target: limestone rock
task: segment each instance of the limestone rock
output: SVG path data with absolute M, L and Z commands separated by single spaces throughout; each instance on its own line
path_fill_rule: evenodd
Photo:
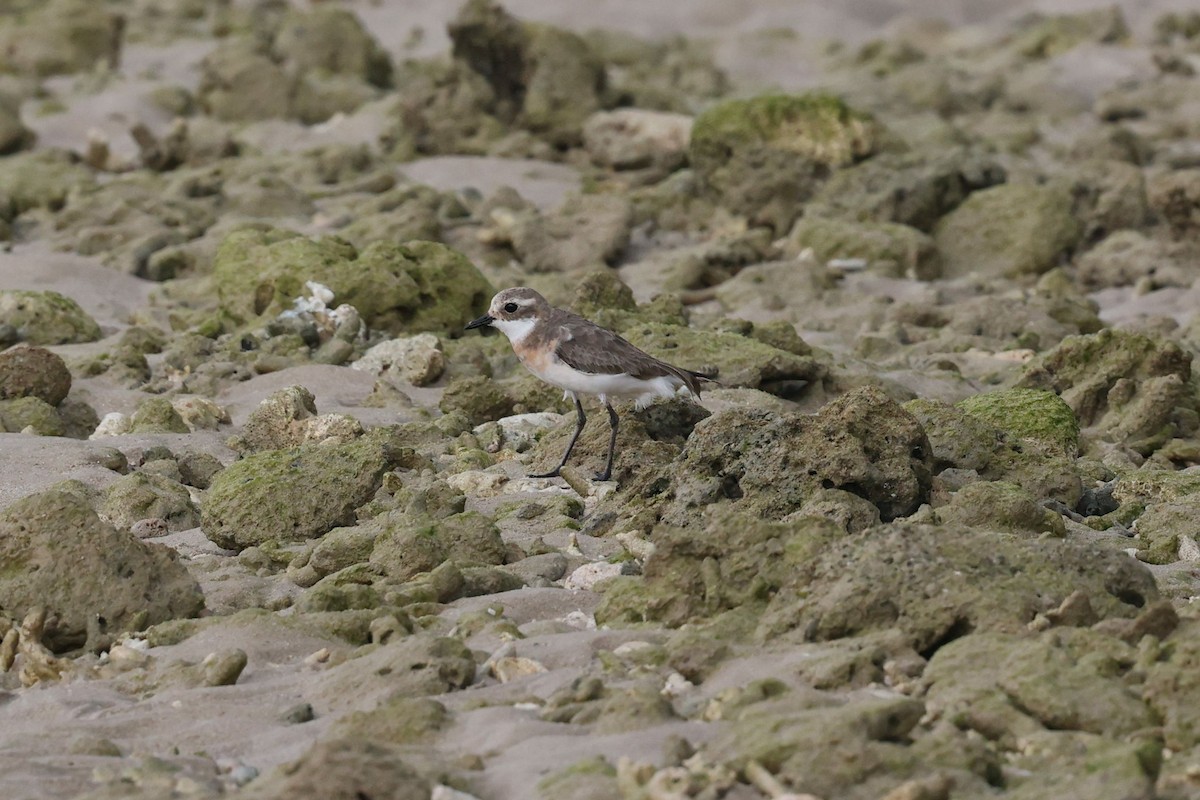
M 121 16 L 86 0 L 51 0 L 34 6 L 35 12 L 29 15 L 24 24 L 10 25 L 0 32 L 0 72 L 18 72 L 46 76 L 88 70 L 102 63 L 114 68 L 119 60 L 125 21 Z
M 0 559 L 7 566 L 0 578 L 0 604 L 8 615 L 19 618 L 36 605 L 45 607 L 56 620 L 42 641 L 57 652 L 83 646 L 94 619 L 98 621 L 101 633 L 137 630 L 165 620 L 198 615 L 204 606 L 203 594 L 170 548 L 144 543 L 100 520 L 83 497 L 62 488 L 56 487 L 18 501 L 0 513 Z
M 940 220 L 932 233 L 942 258 L 943 274 L 948 277 L 977 276 L 1012 277 L 1029 274 L 1041 274 L 1055 266 L 1062 255 L 1075 245 L 1081 233 L 1079 224 L 1073 216 L 1071 198 L 1065 191 L 1056 188 L 1021 184 L 1006 184 L 974 192 L 959 206 Z
M 16 346 L 0 353 L 0 401 L 22 397 L 35 397 L 52 406 L 57 406 L 66 398 L 71 386 L 71 374 L 61 357 L 43 348 L 27 346 Z
M 476 512 L 465 512 L 437 519 L 394 512 L 387 519 L 379 522 L 383 532 L 376 538 L 369 562 L 378 566 L 390 577 L 400 580 L 405 580 L 423 572 L 429 572 L 448 559 L 461 566 L 480 565 L 497 565 L 505 562 L 506 551 L 497 529 L 490 519 Z
M 662 486 L 657 514 L 667 522 L 683 525 L 708 504 L 725 501 L 768 518 L 779 518 L 801 508 L 821 489 L 842 488 L 873 502 L 885 521 L 911 513 L 929 496 L 931 455 L 926 434 L 916 419 L 876 388 L 862 388 L 851 391 L 824 407 L 817 415 L 738 409 L 719 412 L 697 424 L 682 454 L 665 472 L 647 480 Z
M 32 291 L 6 290 L 0 292 L 0 318 L 16 329 L 21 340 L 34 345 L 53 345 L 95 341 L 100 338 L 100 329 L 97 323 L 73 300 L 53 291 Z
M 1197 400 L 1187 389 L 1191 376 L 1191 355 L 1173 342 L 1115 329 L 1105 329 L 1092 335 L 1067 337 L 1059 346 L 1030 363 L 1018 383 L 1018 387 L 1046 389 L 1058 394 L 1074 411 L 1081 426 L 1104 440 L 1122 443 L 1146 455 L 1151 453 L 1172 437 L 1187 432 L 1186 417 L 1179 412 L 1190 407 L 1194 411 Z
M 461 254 L 436 242 L 378 242 L 359 252 L 346 242 L 331 237 L 315 241 L 280 230 L 244 230 L 229 235 L 218 249 L 214 265 L 215 286 L 223 309 L 237 320 L 247 321 L 274 317 L 304 293 L 305 281 L 317 281 L 332 289 L 338 302 L 354 306 L 368 326 L 393 333 L 424 332 L 457 333 L 487 305 L 494 291 L 477 269 Z
M 598 112 L 589 117 L 583 127 L 584 144 L 594 164 L 619 170 L 652 168 L 664 174 L 682 165 L 686 160 L 693 119 L 688 115 L 632 108 Z
M 830 95 L 809 94 L 796 96 L 770 95 L 718 103 L 696 118 L 691 135 L 688 155 L 705 194 L 730 210 L 783 233 L 790 227 L 804 203 L 831 172 L 872 155 L 879 146 L 880 132 L 874 121 Z
M 426 386 L 436 381 L 441 375 L 445 367 L 445 358 L 440 340 L 434 335 L 426 333 L 414 336 L 392 339 L 374 346 L 350 366 L 378 375 L 385 376 L 418 386 Z
M 583 195 L 570 198 L 557 210 L 545 214 L 534 210 L 519 215 L 510 233 L 513 248 L 521 262 L 532 272 L 569 272 L 613 263 L 628 244 L 633 220 L 632 209 L 627 199 L 614 195 Z
M 292 449 L 268 450 L 253 454 L 229 466 L 214 477 L 202 515 L 202 528 L 209 539 L 223 547 L 239 550 L 268 541 L 288 542 L 299 541 L 321 535 L 339 525 L 353 524 L 353 511 L 372 497 L 397 453 L 382 435 L 368 435 L 347 443 L 307 444 Z
M 180 483 L 152 472 L 140 470 L 116 479 L 105 491 L 105 498 L 100 510 L 107 520 L 122 530 L 130 530 L 137 521 L 149 518 L 158 518 L 166 521 L 169 531 L 181 531 L 196 527 L 200 522 L 200 513 L 191 499 L 187 488 Z

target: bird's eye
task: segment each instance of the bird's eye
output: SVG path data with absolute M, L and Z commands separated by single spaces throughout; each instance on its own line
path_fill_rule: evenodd
M 510 302 L 505 304 L 503 308 L 506 313 L 515 313 L 518 309 L 518 304 L 514 302 Z

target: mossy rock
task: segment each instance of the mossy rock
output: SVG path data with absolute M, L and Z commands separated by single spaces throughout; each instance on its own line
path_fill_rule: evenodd
M 1143 696 L 1161 717 L 1165 744 L 1178 753 L 1200 745 L 1200 626 L 1194 618 L 1180 622 L 1180 627 L 1166 644 L 1155 663 L 1149 668 Z
M 0 292 L 0 319 L 17 329 L 18 337 L 29 344 L 38 345 L 70 344 L 97 341 L 101 335 L 100 326 L 73 300 L 55 291 L 36 291 L 6 290 Z
M 139 471 L 119 478 L 108 487 L 100 511 L 111 523 L 126 531 L 137 521 L 149 518 L 164 519 L 170 531 L 180 531 L 196 527 L 200 522 L 200 513 L 191 500 L 189 490 L 180 483 L 163 476 L 149 472 Z
M 743 769 L 752 760 L 766 767 L 789 787 L 824 798 L 879 798 L 934 765 L 926 766 L 908 742 L 910 733 L 922 719 L 923 705 L 919 700 L 898 694 L 854 694 L 838 705 L 819 704 L 790 693 L 745 707 L 721 734 L 705 745 L 706 754 L 733 769 Z
M 473 511 L 464 512 L 437 519 L 423 515 L 415 516 L 399 511 L 390 513 L 386 520 L 379 522 L 384 531 L 377 537 L 369 562 L 377 566 L 393 579 L 406 580 L 424 572 L 432 571 L 447 559 L 461 566 L 491 566 L 505 563 L 507 552 L 497 528 L 488 517 Z
M 204 111 L 216 119 L 228 122 L 254 121 L 287 117 L 291 109 L 291 99 L 295 90 L 296 77 L 288 75 L 283 67 L 261 52 L 251 43 L 241 40 L 232 40 L 223 43 L 206 55 L 201 64 L 201 80 L 197 90 L 197 100 Z
M 1027 184 L 1005 184 L 974 192 L 953 211 L 941 219 L 934 229 L 933 236 L 942 258 L 943 274 L 947 277 L 1012 277 L 1048 272 L 1076 244 L 1081 234 L 1081 226 L 1073 214 L 1072 199 L 1063 189 Z
M 805 206 L 805 219 L 818 218 L 898 223 L 925 232 L 931 231 L 939 219 L 960 205 L 972 192 L 1002 183 L 1006 177 L 1005 169 L 993 157 L 962 150 L 919 150 L 902 153 L 881 153 L 859 163 L 838 170 L 820 188 L 811 202 Z
M 56 652 L 83 646 L 93 628 L 99 626 L 98 634 L 134 631 L 172 618 L 196 616 L 204 609 L 204 598 L 196 582 L 169 548 L 143 542 L 101 520 L 82 496 L 66 488 L 55 487 L 17 501 L 0 514 L 0 605 L 7 616 L 20 620 L 34 606 L 44 608 L 59 620 L 42 641 Z
M 1196 524 L 1200 517 L 1200 493 L 1183 497 L 1173 502 L 1157 503 L 1149 507 L 1137 520 L 1138 559 L 1155 564 L 1169 564 L 1181 560 L 1181 545 L 1190 540 L 1192 548 L 1200 537 L 1200 525 Z
M 306 293 L 305 281 L 318 281 L 334 290 L 336 302 L 353 304 L 369 327 L 393 333 L 432 332 L 459 336 L 464 326 L 486 306 L 494 290 L 467 258 L 440 243 L 415 241 L 401 245 L 393 242 L 375 242 L 360 253 L 346 241 L 331 237 L 314 240 L 281 230 L 248 230 L 232 233 L 220 246 L 214 264 L 214 281 L 222 311 L 243 324 L 277 315 Z
M 1001 446 L 1002 435 L 997 427 L 981 417 L 968 414 L 960 407 L 933 400 L 917 399 L 905 403 L 903 407 L 919 421 L 926 432 L 931 448 L 934 472 L 949 468 L 982 471 L 990 463 L 997 448 Z
M 439 403 L 440 410 L 445 414 L 461 413 L 466 417 L 472 427 L 508 416 L 513 413 L 513 400 L 501 385 L 489 378 L 481 376 L 454 378 L 446 387 Z
M 0 29 L 0 71 L 41 77 L 88 70 L 102 63 L 115 67 L 119 58 L 124 24 L 122 17 L 99 4 L 83 0 L 51 0 L 35 5 L 32 13 L 10 17 L 9 24 Z
M 1003 481 L 1017 485 L 1040 499 L 1055 499 L 1073 508 L 1082 495 L 1082 482 L 1073 456 L 1068 456 L 1058 444 L 1049 444 L 1037 439 L 1010 439 L 1000 428 L 981 416 L 970 414 L 960 407 L 936 401 L 918 399 L 907 403 L 903 406 L 918 419 L 926 432 L 931 447 L 935 474 L 949 468 L 974 471 L 985 481 Z
M 304 72 L 315 71 L 322 74 L 352 77 L 376 87 L 388 87 L 392 76 L 392 64 L 386 50 L 373 38 L 353 12 L 338 8 L 316 7 L 308 11 L 292 10 L 284 16 L 274 37 L 271 49 L 276 58 L 287 63 L 291 68 Z
M 355 736 L 323 739 L 312 746 L 294 761 L 256 780 L 256 795 L 266 798 L 286 798 L 313 797 L 333 798 L 346 797 L 346 787 L 356 787 L 350 797 L 389 798 L 396 800 L 426 800 L 432 795 L 431 781 L 421 775 L 401 748 Z
M 814 382 L 825 376 L 826 368 L 810 356 L 802 356 L 776 348 L 752 337 L 730 332 L 704 331 L 682 326 L 651 322 L 632 326 L 623 331 L 623 335 L 632 343 L 654 356 L 682 368 L 711 374 L 721 385 L 731 387 L 761 388 L 768 391 L 786 392 L 789 386 L 801 381 Z
M 1036 496 L 1017 485 L 1004 482 L 980 481 L 967 485 L 955 492 L 949 505 L 937 509 L 937 516 L 944 524 L 971 526 L 1029 536 L 1034 536 L 1046 533 L 1059 536 L 1065 535 L 1065 526 L 1060 515 L 1043 507 Z
M 1150 570 L 1123 552 L 1082 542 L 1021 538 L 984 530 L 896 522 L 836 540 L 798 568 L 789 582 L 774 595 L 756 634 L 767 641 L 793 631 L 809 640 L 831 640 L 877 631 L 898 631 L 916 652 L 927 653 L 968 632 L 991 631 L 1022 634 L 1036 615 L 1054 610 L 1075 591 L 1086 592 L 1097 618 L 1129 618 L 1160 597 Z
M 1110 666 L 1135 657 L 1133 648 L 1117 639 L 1089 629 L 1066 626 L 1034 637 L 994 633 L 971 634 L 947 644 L 933 655 L 922 678 L 929 708 L 960 727 L 987 735 L 1009 750 L 1019 738 L 1044 726 L 1054 730 L 1072 730 L 1110 736 L 1126 736 L 1150 724 L 1150 710 Z
M 542 800 L 557 800 L 568 797 L 577 800 L 622 800 L 624 796 L 618 783 L 616 768 L 602 756 L 594 756 L 551 773 L 547 775 L 538 782 L 538 797 Z
M 1030 362 L 1018 382 L 1018 387 L 1044 389 L 1061 396 L 1093 439 L 1123 444 L 1144 455 L 1150 455 L 1173 437 L 1190 434 L 1200 407 L 1200 399 L 1192 384 L 1191 354 L 1174 341 L 1136 333 L 1106 328 L 1094 334 L 1067 337 L 1055 348 Z
M 30 428 L 35 434 L 45 436 L 67 436 L 67 427 L 56 409 L 37 397 L 22 397 L 9 400 L 0 400 L 0 429 L 10 432 L 21 432 Z
M 787 237 L 786 246 L 791 252 L 800 252 L 811 247 L 816 258 L 825 263 L 835 259 L 862 259 L 875 269 L 882 269 L 896 277 L 911 277 L 923 280 L 931 280 L 940 276 L 940 260 L 932 239 L 925 233 L 905 225 L 886 222 L 854 222 L 842 220 L 805 217 L 797 221 Z
M 191 430 L 168 399 L 160 397 L 148 399 L 141 403 L 131 418 L 130 433 L 187 433 Z
M 718 103 L 697 117 L 691 133 L 689 156 L 704 193 L 739 215 L 774 228 L 777 233 L 784 233 L 801 211 L 802 204 L 833 171 L 872 155 L 880 145 L 881 129 L 870 117 L 854 110 L 838 98 L 822 94 L 770 95 Z
M 40 347 L 16 346 L 0 353 L 0 401 L 23 397 L 36 397 L 52 406 L 58 406 L 68 395 L 72 381 L 71 374 L 62 358 L 50 351 Z
M 595 616 L 599 624 L 657 621 L 674 627 L 748 605 L 764 606 L 774 592 L 785 584 L 791 571 L 844 533 L 833 523 L 815 518 L 803 518 L 787 523 L 768 522 L 727 510 L 710 517 L 701 536 L 693 530 L 663 526 L 654 531 L 654 551 L 646 561 L 643 580 L 610 586 Z
M 862 497 L 877 507 L 884 521 L 912 513 L 927 500 L 930 486 L 930 445 L 919 422 L 879 389 L 867 386 L 844 394 L 815 415 L 737 407 L 721 411 L 697 423 L 680 456 L 666 466 L 643 469 L 621 485 L 622 513 L 687 527 L 710 505 L 723 504 L 767 519 L 778 519 L 800 510 L 823 489 L 840 488 Z
M 253 454 L 229 466 L 214 477 L 203 511 L 201 524 L 206 536 L 219 546 L 239 550 L 269 541 L 284 542 L 301 541 L 321 535 L 335 527 L 353 524 L 355 509 L 371 499 L 398 452 L 383 433 L 374 433 L 344 444 L 306 444 L 294 449 L 265 451 Z
M 1031 439 L 1047 445 L 1068 456 L 1076 456 L 1079 448 L 1079 423 L 1072 409 L 1062 398 L 1050 391 L 1029 389 L 1007 389 L 973 396 L 959 402 L 957 406 L 969 415 L 979 418 L 1017 439 Z
M 585 39 L 573 32 L 545 25 L 528 25 L 529 37 L 526 58 L 532 66 L 525 89 L 518 123 L 558 147 L 576 146 L 582 143 L 583 124 L 592 113 L 603 107 L 606 78 L 604 65 L 593 52 Z
M 450 720 L 450 714 L 444 705 L 430 698 L 414 698 L 394 695 L 368 711 L 356 711 L 339 719 L 335 727 L 335 734 L 351 736 L 398 745 L 413 745 L 427 742 L 447 726 Z

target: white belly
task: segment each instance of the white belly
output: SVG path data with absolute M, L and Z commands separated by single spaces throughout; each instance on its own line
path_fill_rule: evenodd
M 525 365 L 539 378 L 568 392 L 598 395 L 603 403 L 609 397 L 634 397 L 638 408 L 644 407 L 656 397 L 672 397 L 683 381 L 673 376 L 662 376 L 647 380 L 636 378 L 626 373 L 614 374 L 592 374 L 579 372 L 556 358 L 551 358 L 544 369 L 536 369 L 530 364 Z

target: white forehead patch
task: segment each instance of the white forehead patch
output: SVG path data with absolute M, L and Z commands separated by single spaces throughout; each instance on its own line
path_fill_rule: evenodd
M 519 344 L 532 330 L 536 324 L 537 320 L 529 318 L 523 319 L 511 320 L 495 319 L 492 324 L 503 333 L 514 344 Z

